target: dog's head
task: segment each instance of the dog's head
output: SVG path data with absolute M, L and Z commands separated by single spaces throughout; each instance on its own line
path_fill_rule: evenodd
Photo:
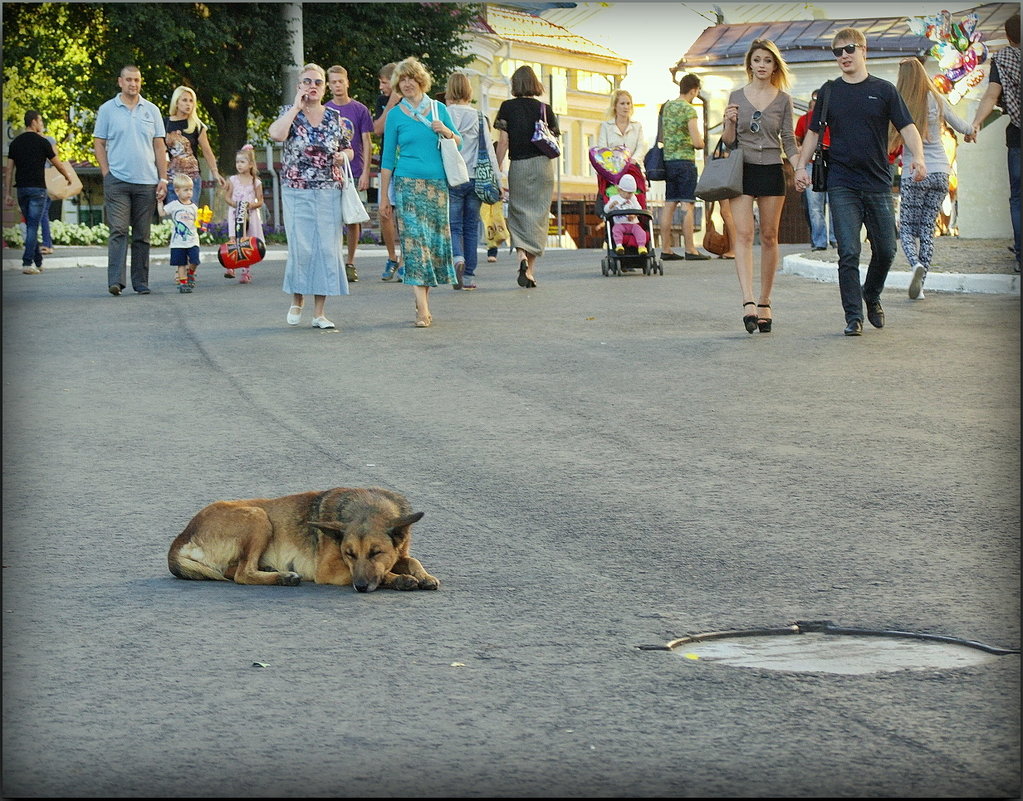
M 372 515 L 348 522 L 326 521 L 310 521 L 309 525 L 316 527 L 329 537 L 337 542 L 341 556 L 350 571 L 352 585 L 359 592 L 370 592 L 377 589 L 384 577 L 392 571 L 400 558 L 407 556 L 411 533 L 410 526 L 424 516 L 424 512 L 416 512 L 395 518 Z

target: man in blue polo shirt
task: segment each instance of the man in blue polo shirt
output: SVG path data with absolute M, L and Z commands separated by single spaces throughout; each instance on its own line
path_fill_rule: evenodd
M 116 297 L 125 287 L 128 231 L 131 227 L 131 277 L 133 288 L 138 294 L 148 294 L 150 227 L 156 208 L 156 200 L 165 198 L 167 186 L 166 172 L 167 166 L 164 123 L 159 109 L 140 95 L 142 77 L 138 67 L 130 65 L 122 68 L 118 80 L 121 92 L 99 108 L 94 129 L 94 151 L 103 176 L 106 217 L 110 233 L 108 243 L 108 291 Z
M 927 176 L 922 139 L 904 102 L 894 85 L 867 72 L 867 41 L 862 31 L 846 27 L 835 34 L 831 47 L 842 75 L 822 87 L 795 166 L 796 191 L 802 191 L 812 184 L 809 166 L 820 135 L 822 106 L 827 105 L 827 130 L 829 134 L 827 192 L 838 251 L 838 282 L 846 321 L 845 336 L 860 336 L 863 332 L 863 309 L 872 327 L 883 328 L 886 319 L 879 299 L 896 252 L 896 228 L 886 141 L 890 123 L 900 132 L 911 158 L 901 180 L 921 181 Z M 871 244 L 871 259 L 861 288 L 860 279 L 861 228 L 865 227 Z

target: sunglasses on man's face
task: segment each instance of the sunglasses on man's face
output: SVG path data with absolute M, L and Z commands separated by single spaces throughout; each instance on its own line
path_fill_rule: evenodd
M 304 78 L 300 81 L 305 85 L 311 85 L 322 86 L 324 83 L 323 79 L 318 79 Z
M 857 48 L 862 46 L 857 44 L 847 44 L 841 47 L 833 47 L 832 51 L 835 57 L 840 57 L 843 53 L 848 54 L 853 54 Z
M 758 110 L 754 110 L 751 120 L 750 129 L 751 133 L 758 133 L 761 127 L 760 122 L 759 122 L 762 116 L 762 111 Z

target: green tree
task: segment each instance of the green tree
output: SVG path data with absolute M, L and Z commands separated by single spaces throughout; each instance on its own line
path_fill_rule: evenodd
M 198 94 L 200 117 L 211 126 L 210 138 L 223 174 L 233 173 L 234 154 L 247 140 L 265 138 L 266 126 L 276 117 L 282 99 L 282 63 L 291 50 L 280 3 L 7 3 L 3 4 L 4 117 L 18 127 L 26 108 L 40 109 L 65 158 L 92 161 L 92 132 L 96 109 L 118 91 L 116 80 L 121 66 L 135 63 L 143 74 L 143 95 L 167 113 L 170 94 L 177 85 L 188 85 Z M 308 3 L 303 6 L 304 61 L 345 65 L 351 76 L 352 94 L 371 107 L 377 93 L 377 70 L 385 63 L 416 54 L 440 84 L 453 69 L 470 61 L 462 35 L 482 8 L 479 4 L 413 3 Z
M 357 3 L 335 4 L 307 3 L 304 7 L 303 38 L 308 60 L 321 64 L 325 69 L 334 64 L 344 66 L 349 74 L 351 95 L 373 109 L 378 92 L 378 72 L 383 65 L 413 56 L 421 60 L 435 81 L 432 93 L 440 91 L 452 71 L 469 63 L 472 59 L 463 36 L 475 19 L 483 13 L 483 4 L 417 3 Z

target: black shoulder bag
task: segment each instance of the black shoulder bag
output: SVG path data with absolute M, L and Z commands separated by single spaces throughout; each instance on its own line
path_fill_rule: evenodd
M 827 113 L 828 99 L 833 82 L 827 81 L 820 92 L 821 100 L 821 111 L 820 120 L 821 124 L 818 133 L 818 138 L 811 169 L 812 189 L 816 192 L 827 192 L 828 156 L 827 148 L 823 146 L 824 137 L 827 127 Z
M 644 171 L 648 181 L 666 181 L 666 171 L 662 141 L 663 103 L 659 111 L 656 140 L 653 147 L 648 150 L 644 157 Z

